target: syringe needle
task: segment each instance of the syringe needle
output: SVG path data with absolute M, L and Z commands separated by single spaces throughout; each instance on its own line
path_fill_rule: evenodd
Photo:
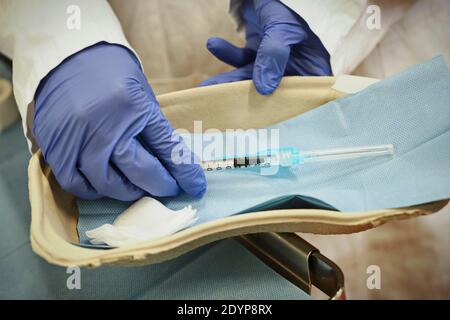
M 311 162 L 326 161 L 361 158 L 364 157 L 375 157 L 389 155 L 394 155 L 394 146 L 391 144 L 387 144 L 385 145 L 368 146 L 358 147 L 340 148 L 317 150 L 305 151 L 301 151 L 300 154 L 303 163 Z

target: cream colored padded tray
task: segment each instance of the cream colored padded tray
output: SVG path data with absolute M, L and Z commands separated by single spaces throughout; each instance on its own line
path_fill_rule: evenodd
M 126 247 L 106 250 L 85 248 L 76 245 L 79 241 L 77 230 L 78 211 L 74 197 L 62 190 L 43 159 L 42 155 L 39 151 L 31 158 L 28 169 L 30 198 L 32 214 L 31 231 L 31 243 L 34 251 L 50 263 L 58 265 L 67 266 L 136 265 L 156 263 L 175 257 L 212 241 L 244 234 L 269 231 L 300 232 L 323 234 L 354 233 L 375 227 L 390 220 L 407 218 L 434 213 L 444 207 L 448 201 L 441 201 L 413 207 L 352 213 L 307 209 L 276 210 L 243 214 L 229 217 L 199 225 L 160 239 Z M 331 88 L 335 82 L 335 77 L 293 77 L 285 78 L 276 93 L 268 97 L 258 95 L 249 81 L 193 89 L 162 95 L 158 97 L 164 112 L 175 127 L 192 130 L 194 120 L 203 120 L 203 129 L 216 128 L 223 130 L 229 128 L 256 128 L 265 127 L 298 115 L 345 94 Z

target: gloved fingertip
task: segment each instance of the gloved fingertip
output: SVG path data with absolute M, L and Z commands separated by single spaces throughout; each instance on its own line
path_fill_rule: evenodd
M 191 196 L 196 198 L 200 198 L 206 193 L 207 187 L 206 182 L 200 184 L 194 188 L 187 191 L 186 192 Z
M 224 41 L 224 39 L 216 37 L 212 37 L 208 39 L 206 45 L 207 49 L 214 54 L 214 52 Z
M 200 87 L 209 86 L 218 84 L 218 82 L 214 80 L 210 79 L 208 79 L 203 81 L 197 86 Z
M 254 81 L 254 84 L 256 91 L 262 95 L 269 95 L 273 93 L 276 90 L 277 86 L 266 85 L 256 81 Z
M 253 77 L 255 87 L 260 94 L 267 95 L 273 93 L 277 87 L 278 87 L 285 72 L 290 54 L 290 46 L 285 46 L 277 41 L 267 37 L 261 43 L 255 63 Z
M 189 182 L 188 184 L 184 184 L 182 187 L 186 193 L 193 197 L 198 198 L 202 197 L 205 193 L 207 189 L 207 185 L 205 173 L 204 172 L 200 165 L 194 165 L 195 167 L 193 173 L 193 177 L 192 177 L 188 180 Z
M 237 68 L 244 66 L 250 63 L 254 60 L 256 56 L 256 52 L 254 50 L 247 48 L 242 48 L 238 47 L 224 39 L 220 38 L 210 38 L 207 42 L 206 47 L 215 57 L 223 62 L 228 64 Z
M 276 90 L 280 83 L 282 78 L 282 74 L 271 72 L 265 67 L 255 67 L 255 71 L 253 77 L 253 82 L 256 90 L 262 95 L 270 95 Z
M 230 59 L 231 59 L 229 49 L 234 47 L 228 42 L 224 39 L 215 37 L 208 39 L 206 45 L 207 50 L 212 54 L 218 59 L 226 63 Z

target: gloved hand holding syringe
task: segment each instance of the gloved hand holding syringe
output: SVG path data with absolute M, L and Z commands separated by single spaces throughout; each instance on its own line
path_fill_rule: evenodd
M 246 155 L 235 157 L 225 157 L 221 159 L 204 161 L 200 162 L 202 167 L 205 171 L 218 171 L 228 169 L 233 169 L 255 167 L 295 167 L 304 164 L 322 161 L 329 161 L 362 158 L 385 156 L 392 156 L 394 153 L 394 146 L 391 144 L 380 145 L 356 147 L 324 149 L 304 151 L 294 147 L 285 147 L 277 149 L 270 149 L 250 155 Z

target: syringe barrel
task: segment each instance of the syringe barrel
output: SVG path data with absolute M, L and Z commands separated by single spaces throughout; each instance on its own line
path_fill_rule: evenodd
M 224 158 L 222 159 L 205 161 L 201 162 L 202 168 L 207 171 L 218 171 L 227 169 L 257 167 L 262 167 L 281 166 L 288 167 L 298 165 L 300 162 L 299 152 L 297 148 L 293 147 L 287 147 L 289 148 L 272 149 L 266 150 L 253 155 L 240 156 L 233 158 Z

